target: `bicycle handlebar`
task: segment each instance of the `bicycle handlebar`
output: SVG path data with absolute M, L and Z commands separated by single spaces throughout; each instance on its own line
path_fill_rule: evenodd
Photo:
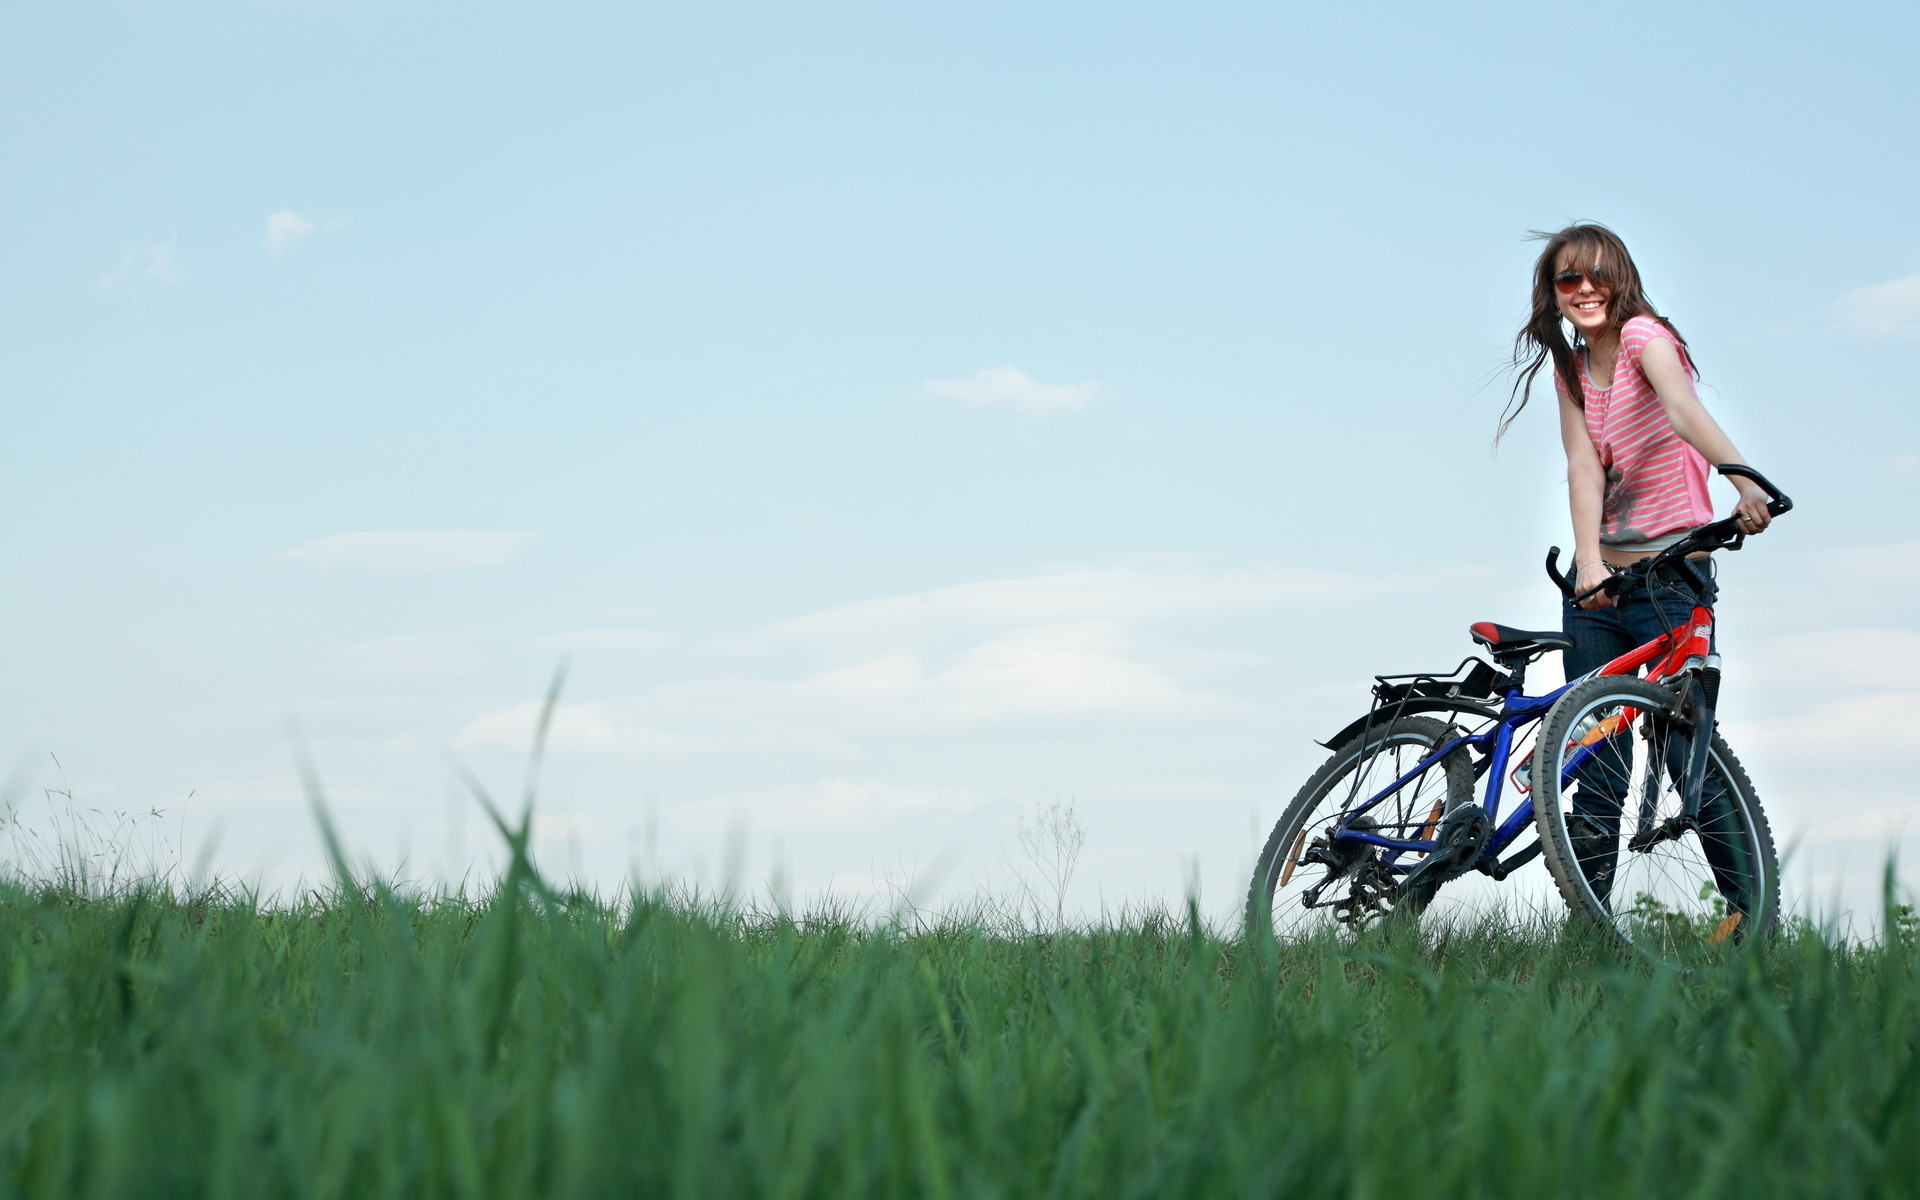
M 1792 500 L 1758 471 L 1746 465 L 1729 463 L 1716 465 L 1716 470 L 1724 476 L 1734 476 L 1745 477 L 1759 485 L 1769 496 L 1768 510 L 1771 515 L 1778 516 L 1792 510 L 1794 506 Z
M 1619 569 L 1600 584 L 1583 592 L 1575 593 L 1575 577 L 1562 572 L 1557 565 L 1561 551 L 1558 546 L 1550 547 L 1545 566 L 1549 577 L 1566 597 L 1575 605 L 1602 591 L 1618 596 L 1661 567 L 1697 552 L 1718 550 L 1723 548 L 1740 549 L 1746 535 L 1738 527 L 1736 516 L 1698 526 L 1669 547 L 1628 567 Z M 1768 512 L 1775 517 L 1792 510 L 1793 501 L 1756 470 L 1742 464 L 1720 464 L 1715 468 L 1721 475 L 1746 477 L 1758 485 L 1769 495 Z

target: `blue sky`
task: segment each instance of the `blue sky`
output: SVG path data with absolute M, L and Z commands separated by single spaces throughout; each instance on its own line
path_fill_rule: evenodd
M 1916 789 L 1898 773 L 1920 730 L 1920 548 L 1906 516 L 1920 501 L 1920 171 L 1911 152 L 1920 15 L 1911 5 L 1702 5 L 1592 22 L 1531 6 L 731 6 L 72 3 L 0 17 L 1 402 L 7 415 L 0 752 L 21 768 L 8 796 L 30 808 L 50 785 L 110 812 L 158 809 L 224 870 L 289 881 L 321 862 L 283 731 L 299 720 L 355 850 L 412 875 L 458 874 L 491 848 L 448 757 L 516 795 L 532 704 L 564 654 L 573 668 L 542 795 L 542 851 L 559 871 L 724 874 L 733 838 L 748 882 L 857 892 L 902 869 L 941 875 L 951 895 L 992 884 L 1031 805 L 1071 797 L 1089 827 L 1081 903 L 1202 891 L 1229 906 L 1258 839 L 1378 671 L 1451 665 L 1471 620 L 1555 621 L 1538 557 L 1566 534 L 1557 434 L 1543 404 L 1490 454 L 1535 229 L 1599 218 L 1629 239 L 1657 302 L 1693 342 L 1713 411 L 1802 508 L 1727 567 L 1728 731 L 1795 852 L 1792 883 L 1806 904 L 1855 893 L 1907 827 Z

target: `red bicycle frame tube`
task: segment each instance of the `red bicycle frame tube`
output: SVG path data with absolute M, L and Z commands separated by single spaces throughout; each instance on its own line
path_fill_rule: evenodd
M 1693 660 L 1704 662 L 1711 653 L 1714 618 L 1712 609 L 1695 605 L 1689 618 L 1663 634 L 1609 662 L 1594 672 L 1594 676 L 1629 675 L 1648 662 L 1665 655 L 1647 674 L 1648 681 L 1656 681 L 1676 673 Z M 1637 719 L 1640 710 L 1626 705 L 1617 718 L 1625 724 Z
M 1647 677 L 1650 681 L 1666 677 L 1682 669 L 1689 660 L 1696 658 L 1703 660 L 1710 654 L 1714 627 L 1714 614 L 1710 608 L 1695 605 L 1689 618 L 1658 637 L 1607 663 L 1592 674 L 1601 676 L 1631 674 L 1647 663 L 1660 659 L 1649 671 Z

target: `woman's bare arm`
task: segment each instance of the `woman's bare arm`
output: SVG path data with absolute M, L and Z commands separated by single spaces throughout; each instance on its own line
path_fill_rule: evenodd
M 1605 471 L 1587 429 L 1583 410 L 1576 406 L 1564 390 L 1556 387 L 1563 445 L 1567 458 L 1569 499 L 1574 536 L 1576 591 L 1584 591 L 1598 585 L 1611 573 L 1600 553 L 1599 532 L 1605 489 Z M 1613 606 L 1614 597 L 1600 592 L 1581 605 L 1590 609 Z
M 1689 373 L 1674 343 L 1663 336 L 1649 340 L 1642 351 L 1641 368 L 1659 397 L 1676 433 L 1712 464 L 1746 462 L 1698 398 Z M 1764 490 L 1750 480 L 1732 477 L 1740 497 L 1735 510 L 1746 519 L 1746 531 L 1754 534 L 1765 529 L 1771 519 Z

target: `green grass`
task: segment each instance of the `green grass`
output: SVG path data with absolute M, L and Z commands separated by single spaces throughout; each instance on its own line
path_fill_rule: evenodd
M 520 860 L 491 896 L 470 900 L 343 885 L 286 907 L 159 887 L 100 897 L 48 885 L 0 891 L 5 976 L 0 1015 L 0 1195 L 37 1197 L 1134 1196 L 1911 1196 L 1920 1182 L 1920 948 L 1904 933 L 1877 947 L 1833 943 L 1802 927 L 1710 971 L 1682 977 L 1616 963 L 1576 928 L 1382 929 L 1358 940 L 1246 948 L 1185 919 L 1147 915 L 1116 927 L 1020 937 L 963 923 L 900 929 L 827 916 L 799 921 L 641 895 L 615 904 L 550 892 Z

